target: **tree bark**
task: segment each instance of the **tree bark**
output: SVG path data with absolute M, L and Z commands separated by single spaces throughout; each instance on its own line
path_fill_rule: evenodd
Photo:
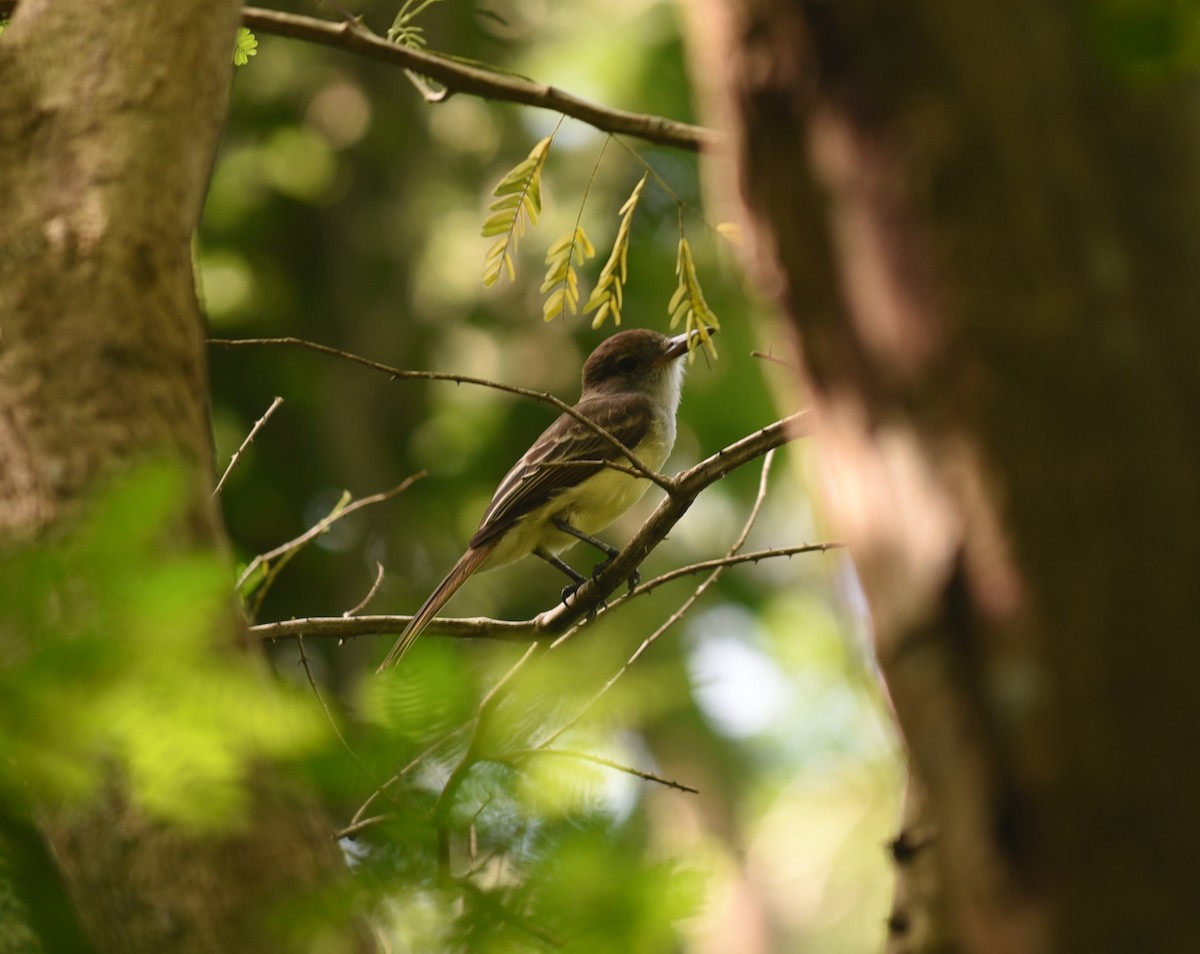
M 1015 0 L 952 5 L 929 0 L 705 0 L 693 16 L 696 76 L 709 78 L 709 114 L 732 136 L 732 154 L 718 180 L 741 191 L 756 273 L 794 327 L 833 479 L 826 501 L 852 546 L 874 612 L 879 657 L 917 776 L 924 782 L 951 943 L 973 952 L 1200 950 L 1194 859 L 1200 851 L 1200 776 L 1179 735 L 1200 725 L 1197 567 L 1200 563 L 1200 242 L 1200 131 L 1192 84 L 1167 77 L 1131 81 L 1091 45 L 1098 7 Z
M 0 349 L 0 541 L 28 543 L 61 527 L 98 483 L 149 457 L 171 456 L 182 462 L 190 477 L 185 520 L 164 548 L 226 548 L 223 528 L 209 497 L 213 470 L 204 347 L 205 329 L 195 293 L 189 253 L 226 107 L 238 3 L 231 0 L 183 0 L 154 4 L 106 0 L 23 0 L 0 42 Z M 211 838 L 194 837 L 146 816 L 123 796 L 117 779 L 104 796 L 72 810 L 42 806 L 42 825 L 84 927 L 100 951 L 252 952 L 282 949 L 259 923 L 264 904 L 319 885 L 345 867 L 319 811 L 266 766 L 250 780 L 253 826 Z M 242 627 L 230 613 L 228 643 L 240 642 Z M 230 665 L 262 666 L 247 652 Z

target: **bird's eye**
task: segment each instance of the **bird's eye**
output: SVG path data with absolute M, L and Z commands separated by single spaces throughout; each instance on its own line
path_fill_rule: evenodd
M 628 356 L 621 359 L 617 362 L 617 368 L 621 373 L 628 374 L 634 371 L 637 366 L 637 359 L 631 356 Z

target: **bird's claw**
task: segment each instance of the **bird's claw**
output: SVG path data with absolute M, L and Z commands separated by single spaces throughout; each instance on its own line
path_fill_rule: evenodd
M 569 599 L 573 598 L 579 589 L 583 585 L 583 581 L 575 583 L 569 584 L 562 589 L 561 594 L 561 601 L 565 606 Z M 607 609 L 607 601 L 602 599 L 595 605 L 588 610 L 587 619 L 590 621 L 594 619 L 598 612 Z
M 634 590 L 641 581 L 640 569 L 635 568 L 627 579 L 628 593 L 632 594 Z M 611 565 L 615 557 L 610 557 L 593 567 L 592 579 L 596 578 Z

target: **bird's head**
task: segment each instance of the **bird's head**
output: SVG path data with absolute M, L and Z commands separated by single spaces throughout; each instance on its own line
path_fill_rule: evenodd
M 583 370 L 583 391 L 585 395 L 597 393 L 641 393 L 652 398 L 660 398 L 670 404 L 677 404 L 685 364 L 677 359 L 687 353 L 690 338 L 699 335 L 697 331 L 669 337 L 649 329 L 634 329 L 613 335 L 600 344 L 586 360 Z

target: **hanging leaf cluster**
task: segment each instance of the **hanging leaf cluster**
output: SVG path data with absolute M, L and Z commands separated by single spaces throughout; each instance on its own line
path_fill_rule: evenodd
M 669 325 L 673 330 L 683 319 L 685 332 L 699 331 L 698 338 L 712 357 L 716 356 L 715 348 L 711 341 L 711 331 L 720 327 L 718 318 L 706 301 L 697 276 L 693 255 L 686 237 L 680 235 L 676 268 L 678 284 L 668 306 L 670 317 Z
M 628 269 L 628 250 L 633 216 L 649 175 L 648 171 L 641 178 L 620 210 L 621 220 L 609 258 L 602 269 L 596 285 L 584 308 L 584 314 L 597 311 L 591 325 L 595 329 L 601 327 L 608 316 L 612 315 L 615 325 L 621 325 L 621 309 L 623 302 L 623 287 L 627 279 Z
M 493 191 L 494 199 L 489 206 L 490 213 L 482 227 L 481 234 L 485 237 L 500 236 L 485 255 L 483 278 L 485 286 L 492 287 L 500 278 L 503 270 L 512 281 L 515 277 L 513 257 L 527 226 L 536 226 L 541 209 L 541 177 L 552 140 L 552 135 L 543 139 L 534 146 L 527 158 L 508 172 Z
M 527 157 L 510 170 L 493 190 L 494 197 L 481 230 L 483 237 L 498 239 L 485 254 L 483 277 L 485 286 L 493 286 L 506 272 L 510 281 L 515 280 L 515 255 L 526 228 L 536 226 L 541 212 L 541 178 L 555 133 L 537 142 Z M 582 206 L 574 227 L 551 244 L 545 257 L 547 268 L 539 293 L 548 294 L 543 305 L 543 318 L 547 321 L 579 313 L 579 268 L 597 253 L 581 222 Z M 591 327 L 600 328 L 610 316 L 620 326 L 633 218 L 649 178 L 649 171 L 643 174 L 620 209 L 620 223 L 607 260 L 583 309 L 584 314 L 595 312 Z M 682 230 L 682 223 L 676 265 L 677 287 L 667 306 L 672 330 L 682 322 L 686 332 L 698 331 L 697 338 L 710 355 L 717 356 L 710 335 L 720 327 L 718 317 L 708 304 L 700 284 L 691 247 Z
M 589 259 L 595 256 L 595 249 L 581 225 L 577 224 L 573 230 L 565 234 L 550 246 L 545 259 L 548 269 L 539 291 L 544 294 L 550 290 L 551 295 L 544 301 L 543 316 L 545 321 L 550 321 L 557 317 L 577 314 L 579 297 L 577 266 L 582 265 Z

